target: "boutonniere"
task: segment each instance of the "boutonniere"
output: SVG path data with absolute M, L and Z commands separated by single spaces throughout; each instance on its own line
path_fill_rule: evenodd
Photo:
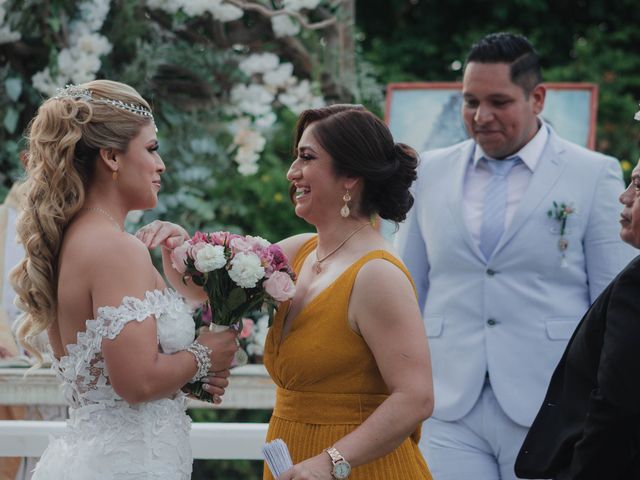
M 553 201 L 553 208 L 549 209 L 547 213 L 548 217 L 554 219 L 559 222 L 559 233 L 560 237 L 558 241 L 558 247 L 561 253 L 561 266 L 565 267 L 568 265 L 566 261 L 566 250 L 568 249 L 569 243 L 565 236 L 568 217 L 576 212 L 572 205 Z

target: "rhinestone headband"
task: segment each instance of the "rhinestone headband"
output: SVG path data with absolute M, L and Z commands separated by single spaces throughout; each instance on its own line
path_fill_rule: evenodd
M 138 115 L 153 119 L 153 116 L 151 111 L 145 107 L 132 103 L 126 103 L 120 100 L 116 100 L 107 98 L 93 98 L 91 90 L 81 88 L 80 86 L 70 84 L 62 88 L 58 88 L 56 94 L 53 98 L 57 99 L 68 98 L 80 99 L 97 103 L 108 104 L 120 109 L 125 110 Z

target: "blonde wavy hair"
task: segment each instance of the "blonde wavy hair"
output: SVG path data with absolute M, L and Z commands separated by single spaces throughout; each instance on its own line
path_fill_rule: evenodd
M 23 202 L 16 229 L 26 254 L 24 258 L 11 272 L 10 281 L 18 297 L 16 303 L 23 312 L 17 332 L 20 343 L 41 362 L 42 356 L 34 337 L 47 329 L 57 318 L 57 275 L 59 251 L 66 227 L 84 204 L 86 190 L 93 178 L 96 162 L 101 148 L 125 152 L 130 142 L 153 119 L 118 106 L 117 101 L 143 107 L 150 112 L 149 104 L 130 86 L 115 81 L 97 80 L 73 87 L 89 91 L 90 95 L 59 95 L 45 101 L 27 128 L 28 153 L 25 182 L 21 187 Z

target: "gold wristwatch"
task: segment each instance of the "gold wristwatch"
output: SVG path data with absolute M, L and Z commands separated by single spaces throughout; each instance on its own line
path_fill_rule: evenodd
M 334 479 L 339 480 L 344 480 L 348 478 L 351 472 L 351 467 L 350 465 L 335 447 L 330 447 L 325 450 L 330 457 L 332 462 L 333 466 L 331 473 Z

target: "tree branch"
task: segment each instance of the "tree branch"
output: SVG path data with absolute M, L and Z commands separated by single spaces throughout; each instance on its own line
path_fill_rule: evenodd
M 298 21 L 305 29 L 312 30 L 319 30 L 327 28 L 337 23 L 336 17 L 332 17 L 322 21 L 310 23 L 303 15 L 298 12 L 285 9 L 272 10 L 262 5 L 242 0 L 225 0 L 225 2 L 233 5 L 245 11 L 255 11 L 264 16 L 269 18 L 281 15 L 288 15 Z

